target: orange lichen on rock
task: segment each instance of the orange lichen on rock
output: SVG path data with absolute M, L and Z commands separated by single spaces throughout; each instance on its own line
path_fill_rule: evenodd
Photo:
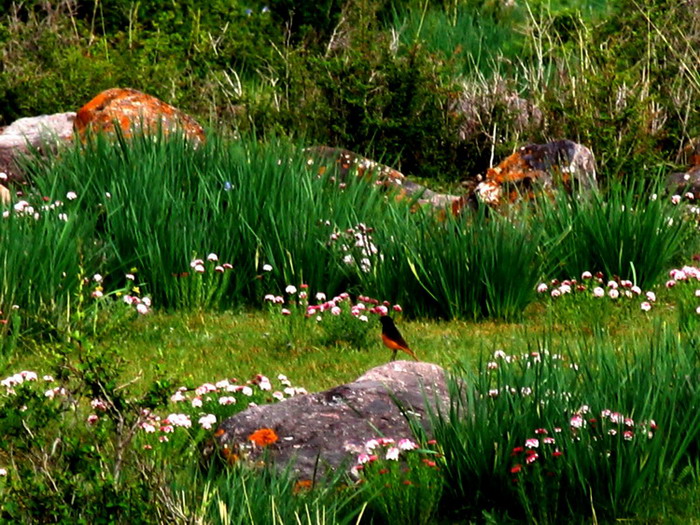
M 266 428 L 262 428 L 257 430 L 248 436 L 248 440 L 261 447 L 265 447 L 277 442 L 279 438 L 273 429 Z
M 560 140 L 541 145 L 535 144 L 524 146 L 494 167 L 488 169 L 484 181 L 477 186 L 476 191 L 482 202 L 492 206 L 497 206 L 506 202 L 514 202 L 520 199 L 529 199 L 538 194 L 552 194 L 560 188 L 571 194 L 574 190 L 587 191 L 597 187 L 595 161 L 592 152 L 586 147 L 567 140 Z
M 205 139 L 204 130 L 193 118 L 176 108 L 152 96 L 133 89 L 125 88 L 113 88 L 102 92 L 78 110 L 74 124 L 76 132 L 83 138 L 87 132 L 101 132 L 114 134 L 116 123 L 124 135 L 128 137 L 136 130 L 147 131 L 151 133 L 161 131 L 165 134 L 179 129 L 189 140 L 202 143 Z

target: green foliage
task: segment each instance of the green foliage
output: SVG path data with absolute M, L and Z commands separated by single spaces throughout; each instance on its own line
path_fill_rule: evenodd
M 666 269 L 682 255 L 687 255 L 685 243 L 694 224 L 684 216 L 683 206 L 673 205 L 671 198 L 660 196 L 638 183 L 623 187 L 618 185 L 604 193 L 593 193 L 587 198 L 570 200 L 563 197 L 554 203 L 544 202 L 543 211 L 545 228 L 548 233 L 547 259 L 554 276 L 563 279 L 578 275 L 585 271 L 595 272 L 601 271 L 608 276 L 631 280 L 641 287 L 647 287 L 654 283 Z
M 361 496 L 367 499 L 369 506 L 369 514 L 382 523 L 393 524 L 415 523 L 423 525 L 434 522 L 443 488 L 443 484 L 441 455 L 436 451 L 434 442 L 422 449 L 416 449 L 414 443 L 405 441 L 394 442 L 380 438 L 369 454 L 365 454 L 361 465 L 356 466 L 363 489 Z M 402 444 L 407 450 L 401 450 Z
M 467 508 L 504 507 L 503 490 L 512 493 L 521 506 L 524 518 L 531 522 L 555 522 L 596 513 L 597 518 L 634 516 L 652 488 L 670 482 L 696 455 L 695 441 L 700 431 L 700 417 L 690 408 L 697 400 L 698 390 L 683 379 L 696 366 L 698 356 L 695 347 L 680 342 L 670 330 L 660 327 L 649 342 L 637 344 L 620 356 L 600 338 L 594 345 L 573 350 L 565 356 L 545 350 L 529 348 L 521 355 L 510 355 L 497 351 L 482 373 L 461 371 L 452 384 L 451 404 L 433 417 L 436 438 L 444 450 L 450 500 Z

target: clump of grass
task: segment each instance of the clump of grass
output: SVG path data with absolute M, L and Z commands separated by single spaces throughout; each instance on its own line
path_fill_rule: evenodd
M 659 196 L 653 190 L 649 191 L 643 184 L 632 184 L 625 187 L 616 185 L 604 193 L 595 192 L 585 198 L 571 199 L 562 198 L 553 203 L 546 201 L 541 209 L 544 226 L 547 233 L 545 247 L 548 272 L 560 279 L 587 271 L 595 272 L 601 271 L 606 275 L 630 280 L 637 286 L 648 287 L 655 283 L 664 271 L 684 254 L 686 240 L 693 225 L 691 221 L 684 219 L 682 208 L 674 204 L 671 199 Z
M 700 418 L 691 408 L 698 400 L 699 391 L 685 380 L 697 364 L 698 356 L 696 347 L 682 342 L 668 328 L 658 328 L 651 339 L 631 346 L 621 355 L 602 339 L 594 339 L 594 344 L 556 355 L 543 342 L 540 348 L 529 348 L 520 355 L 509 355 L 497 350 L 479 373 L 460 371 L 452 383 L 452 403 L 432 418 L 436 438 L 444 449 L 450 501 L 470 509 L 495 507 L 533 522 L 554 521 L 580 516 L 614 517 L 635 516 L 651 488 L 671 483 L 686 466 L 695 464 L 697 452 L 694 442 L 700 434 Z M 503 505 L 503 490 L 513 494 L 512 505 Z M 678 410 L 668 411 L 667 406 L 675 406 Z

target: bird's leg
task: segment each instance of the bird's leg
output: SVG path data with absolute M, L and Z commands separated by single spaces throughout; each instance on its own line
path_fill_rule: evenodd
M 398 350 L 394 349 L 392 354 L 392 358 L 391 361 L 394 361 L 396 359 L 397 351 Z

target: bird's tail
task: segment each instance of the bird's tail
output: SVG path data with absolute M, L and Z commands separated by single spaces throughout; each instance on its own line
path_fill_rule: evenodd
M 402 346 L 401 350 L 410 355 L 414 360 L 419 361 L 419 360 L 415 354 L 410 348 L 407 347 L 403 348 Z

